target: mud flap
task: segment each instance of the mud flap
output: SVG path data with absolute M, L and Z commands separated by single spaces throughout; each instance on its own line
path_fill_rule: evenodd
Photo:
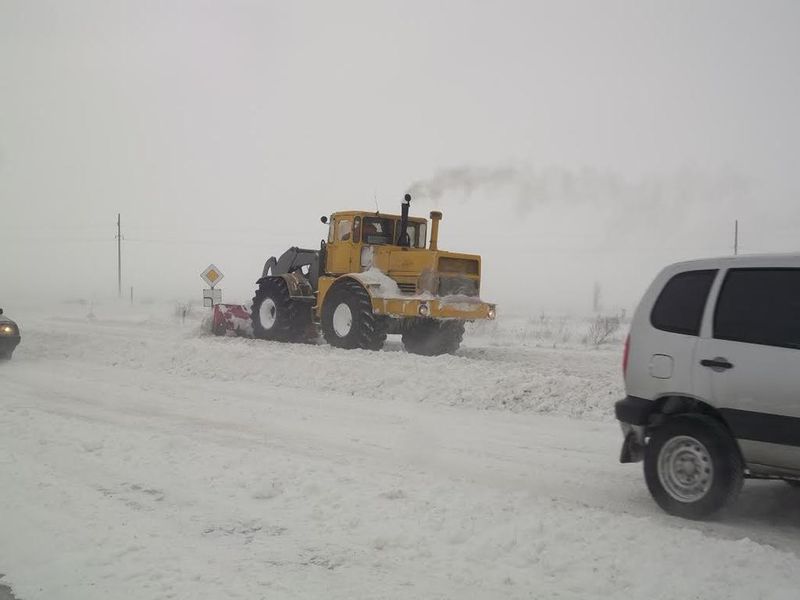
M 620 460 L 621 463 L 631 463 L 643 461 L 644 456 L 644 446 L 639 440 L 639 436 L 636 431 L 631 430 L 625 436 L 621 451 Z

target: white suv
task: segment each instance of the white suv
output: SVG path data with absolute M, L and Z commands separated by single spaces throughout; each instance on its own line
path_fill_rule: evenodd
M 626 398 L 616 403 L 615 411 L 624 433 L 621 463 L 643 461 L 646 484 L 657 503 L 668 513 L 698 519 L 712 514 L 737 497 L 745 478 L 776 478 L 800 485 L 800 254 L 733 257 L 686 262 L 669 266 L 659 274 L 642 299 L 634 315 L 624 355 Z

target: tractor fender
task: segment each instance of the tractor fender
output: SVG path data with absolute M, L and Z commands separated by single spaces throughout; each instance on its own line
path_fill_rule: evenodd
M 349 273 L 341 276 L 335 279 L 331 286 L 332 287 L 343 281 L 350 280 L 357 282 L 367 293 L 371 300 L 375 297 L 380 297 L 379 290 L 379 284 L 374 282 L 367 276 L 363 273 Z
M 365 272 L 348 274 L 341 277 L 349 277 L 360 283 L 366 290 L 371 298 L 383 298 L 400 297 L 401 293 L 398 287 L 397 282 L 378 269 L 373 268 Z
M 333 287 L 348 280 L 357 282 L 367 293 L 371 301 L 375 299 L 400 297 L 400 292 L 396 282 L 387 275 L 376 269 L 370 269 L 369 271 L 357 273 L 350 273 L 339 276 L 329 286 L 325 288 L 324 292 L 318 300 L 324 302 L 327 295 Z
M 368 285 L 362 278 L 360 273 L 351 273 L 336 277 L 330 284 L 321 288 L 317 301 L 318 309 L 321 311 L 322 304 L 326 301 L 328 295 L 333 288 L 349 281 L 354 281 L 365 290 L 371 302 L 375 296 L 373 290 L 374 286 Z
M 286 284 L 291 298 L 313 299 L 313 290 L 311 285 L 307 278 L 299 270 L 290 273 L 265 276 L 255 282 L 260 285 L 263 282 L 274 279 L 282 279 Z

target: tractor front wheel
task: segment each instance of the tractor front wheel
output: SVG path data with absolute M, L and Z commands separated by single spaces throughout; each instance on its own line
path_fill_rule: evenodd
M 335 283 L 325 297 L 321 318 L 321 327 L 324 338 L 332 346 L 345 349 L 355 349 L 378 350 L 382 348 L 387 336 L 387 325 L 385 319 L 374 314 L 369 294 L 359 283 L 352 279 L 345 279 Z
M 465 325 L 463 321 L 450 320 L 444 321 L 433 319 L 418 319 L 406 326 L 402 336 L 402 340 L 405 348 L 408 352 L 427 356 L 433 356 L 453 353 L 460 347 L 465 330 Z
M 253 300 L 251 316 L 254 336 L 261 339 L 286 342 L 297 342 L 302 341 L 307 337 L 309 326 L 311 322 L 311 311 L 308 305 L 291 299 L 286 283 L 283 279 L 276 277 L 267 279 L 261 282 Z

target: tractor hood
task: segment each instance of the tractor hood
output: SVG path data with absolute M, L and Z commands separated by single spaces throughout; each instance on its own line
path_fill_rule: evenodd
M 395 246 L 375 246 L 373 250 L 372 262 L 375 267 L 390 275 L 418 275 L 425 271 L 480 276 L 481 257 L 476 255 L 411 248 L 399 248 Z
M 435 250 L 385 246 L 371 248 L 372 256 L 366 268 L 375 267 L 396 281 L 403 293 L 428 293 L 439 296 L 452 295 L 478 296 L 480 287 L 481 263 L 481 256 Z

